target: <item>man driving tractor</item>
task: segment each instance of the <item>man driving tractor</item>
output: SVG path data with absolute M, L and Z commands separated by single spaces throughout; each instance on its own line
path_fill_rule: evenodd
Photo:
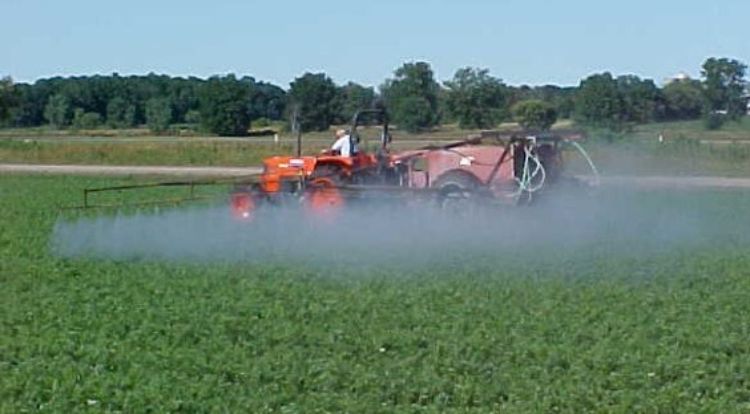
M 335 134 L 336 141 L 334 143 L 331 147 L 331 152 L 345 157 L 349 157 L 357 152 L 356 143 L 352 142 L 350 134 L 346 130 L 342 129 L 338 129 Z

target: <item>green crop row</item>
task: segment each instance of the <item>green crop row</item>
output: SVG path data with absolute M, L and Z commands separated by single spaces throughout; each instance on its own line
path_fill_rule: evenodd
M 602 239 L 565 247 L 564 236 L 540 249 L 521 249 L 510 254 L 497 250 L 447 252 L 433 261 L 402 268 L 397 261 L 354 266 L 233 260 L 191 261 L 58 257 L 51 252 L 50 239 L 62 205 L 76 204 L 81 187 L 112 183 L 92 178 L 2 176 L 0 184 L 0 412 L 569 412 L 750 412 L 750 299 L 749 221 L 740 214 L 750 207 L 749 193 L 713 192 L 639 195 L 639 209 L 664 215 L 672 205 L 696 205 L 684 223 L 700 218 L 708 221 L 701 234 L 673 232 L 676 237 L 693 237 L 696 241 L 658 248 L 659 243 L 672 243 L 656 220 L 635 231 L 652 232 L 645 250 L 642 237 L 622 232 L 618 240 Z

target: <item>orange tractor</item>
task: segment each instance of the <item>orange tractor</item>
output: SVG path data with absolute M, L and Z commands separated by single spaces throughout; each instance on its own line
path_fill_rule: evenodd
M 462 141 L 438 146 L 432 145 L 413 150 L 394 152 L 388 147 L 392 140 L 387 113 L 382 110 L 365 110 L 357 113 L 353 118 L 349 132 L 350 148 L 356 149 L 360 141 L 359 129 L 367 118 L 381 126 L 378 149 L 372 153 L 353 151 L 352 156 L 343 156 L 328 150 L 316 156 L 300 156 L 298 140 L 298 156 L 275 156 L 263 160 L 263 171 L 256 181 L 236 184 L 231 195 L 232 212 L 238 219 L 251 220 L 261 211 L 271 206 L 291 206 L 318 215 L 332 216 L 346 205 L 387 199 L 424 200 L 443 209 L 449 209 L 459 213 L 474 205 L 487 204 L 515 205 L 528 203 L 554 185 L 571 179 L 562 176 L 563 164 L 563 145 L 571 144 L 581 152 L 596 176 L 596 168 L 573 135 L 527 133 L 510 135 L 488 133 Z
M 550 190 L 565 183 L 585 184 L 563 174 L 563 149 L 569 145 L 575 147 L 589 164 L 596 182 L 598 175 L 594 164 L 576 140 L 581 135 L 573 133 L 528 133 L 503 134 L 490 131 L 468 139 L 443 145 L 430 145 L 407 151 L 392 151 L 390 147 L 392 140 L 387 113 L 383 110 L 363 110 L 354 115 L 349 132 L 349 148 L 353 149 L 351 156 L 343 156 L 330 150 L 314 156 L 301 156 L 301 134 L 298 133 L 297 156 L 274 156 L 264 160 L 262 174 L 242 179 L 195 181 L 176 181 L 84 189 L 83 208 L 128 206 L 133 204 L 108 205 L 91 203 L 89 199 L 92 194 L 158 187 L 188 187 L 191 193 L 185 198 L 139 203 L 144 204 L 170 204 L 201 199 L 193 191 L 196 186 L 233 183 L 230 201 L 233 216 L 245 221 L 251 221 L 259 214 L 276 206 L 299 209 L 317 216 L 333 217 L 346 206 L 360 204 L 368 205 L 394 201 L 406 204 L 427 204 L 461 215 L 480 205 L 523 205 L 531 202 Z M 360 129 L 366 123 L 379 131 L 377 148 L 371 152 L 355 150 L 360 143 Z

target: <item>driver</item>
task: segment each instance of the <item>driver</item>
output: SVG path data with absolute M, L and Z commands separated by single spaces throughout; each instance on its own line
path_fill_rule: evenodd
M 352 156 L 356 151 L 356 145 L 352 144 L 350 134 L 346 130 L 342 129 L 338 129 L 335 134 L 336 141 L 334 143 L 331 147 L 331 151 L 335 153 L 338 152 L 341 156 L 348 157 Z

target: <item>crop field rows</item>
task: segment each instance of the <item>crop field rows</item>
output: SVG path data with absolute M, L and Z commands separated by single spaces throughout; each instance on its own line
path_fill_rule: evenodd
M 195 224 L 196 230 L 184 230 L 187 217 L 219 219 L 194 212 L 223 210 L 220 204 L 155 211 L 61 213 L 58 207 L 77 204 L 83 187 L 113 184 L 112 180 L 72 177 L 32 177 L 8 175 L 0 178 L 0 412 L 517 412 L 750 412 L 750 300 L 750 221 L 744 213 L 750 206 L 750 191 L 651 192 L 605 194 L 601 206 L 559 204 L 554 208 L 502 214 L 496 226 L 473 223 L 433 231 L 408 221 L 394 230 L 372 220 L 364 223 L 384 236 L 359 242 L 347 231 L 345 260 L 330 251 L 337 240 L 303 234 L 293 250 L 283 251 L 281 236 L 259 242 L 252 227 L 233 227 L 241 235 L 217 242 L 225 227 Z M 197 239 L 178 254 L 159 254 L 164 245 L 148 240 L 171 236 L 169 224 L 158 224 L 161 216 Z M 190 249 L 232 254 L 190 255 Z M 125 234 L 141 240 L 111 240 Z M 82 231 L 84 240 L 70 245 Z M 221 203 L 222 187 L 214 190 Z

